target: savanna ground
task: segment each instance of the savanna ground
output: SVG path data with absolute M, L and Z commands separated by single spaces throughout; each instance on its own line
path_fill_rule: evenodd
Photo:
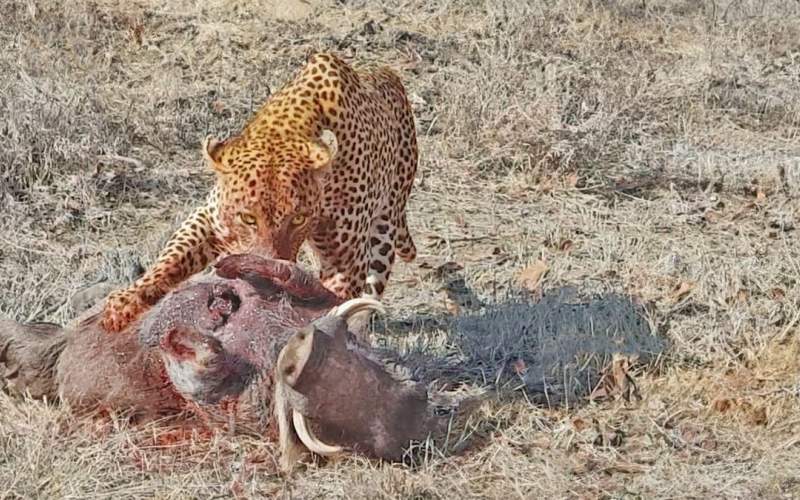
M 455 314 L 472 307 L 448 286 L 459 278 L 484 301 L 513 288 L 521 270 L 542 260 L 548 268 L 536 293 L 570 285 L 583 294 L 624 293 L 650 305 L 670 348 L 657 367 L 635 374 L 642 400 L 609 399 L 565 408 L 537 407 L 515 392 L 501 392 L 481 407 L 472 424 L 484 444 L 460 456 L 430 456 L 415 468 L 348 459 L 309 468 L 287 479 L 276 473 L 274 445 L 251 438 L 222 436 L 162 448 L 147 445 L 152 428 L 92 427 L 58 407 L 0 397 L 0 498 L 288 496 L 378 498 L 572 498 L 787 498 L 800 496 L 800 287 L 800 246 L 800 3 L 788 0 L 426 1 L 211 0 L 207 1 L 5 0 L 0 35 L 0 314 L 16 319 L 66 322 L 74 315 L 67 298 L 88 283 L 131 279 L 136 257 L 146 266 L 177 223 L 202 197 L 214 179 L 201 160 L 198 143 L 207 133 L 227 137 L 316 50 L 331 49 L 356 62 L 386 62 L 403 73 L 417 119 L 422 162 L 408 211 L 419 254 L 416 264 L 398 265 L 387 295 L 392 319 Z

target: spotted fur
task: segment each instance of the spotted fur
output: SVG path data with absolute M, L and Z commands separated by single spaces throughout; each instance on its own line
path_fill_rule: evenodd
M 363 295 L 381 297 L 396 255 L 409 262 L 417 253 L 406 223 L 405 207 L 416 171 L 418 156 L 413 116 L 400 78 L 388 68 L 358 72 L 330 53 L 312 56 L 294 80 L 269 99 L 238 135 L 221 142 L 207 137 L 202 149 L 205 159 L 217 173 L 217 182 L 205 205 L 197 209 L 175 233 L 153 267 L 129 289 L 113 293 L 106 302 L 103 323 L 108 330 L 119 331 L 180 282 L 223 255 L 246 252 L 295 261 L 301 244 L 307 240 L 320 261 L 320 277 L 324 285 L 345 300 Z

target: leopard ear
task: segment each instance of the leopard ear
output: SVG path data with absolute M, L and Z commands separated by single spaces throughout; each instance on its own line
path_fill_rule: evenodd
M 219 173 L 228 173 L 221 162 L 221 154 L 225 141 L 220 141 L 209 134 L 203 141 L 201 149 L 204 157 L 210 166 Z
M 334 133 L 327 129 L 323 129 L 320 134 L 319 139 L 308 143 L 309 152 L 314 170 L 322 170 L 329 166 L 333 160 L 337 152 L 338 146 L 338 142 Z

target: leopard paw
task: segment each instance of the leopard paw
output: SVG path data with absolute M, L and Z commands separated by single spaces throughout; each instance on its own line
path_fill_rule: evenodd
M 147 303 L 143 300 L 137 291 L 128 289 L 116 291 L 110 294 L 106 300 L 103 312 L 101 323 L 105 330 L 112 333 L 120 332 L 141 315 L 148 307 Z

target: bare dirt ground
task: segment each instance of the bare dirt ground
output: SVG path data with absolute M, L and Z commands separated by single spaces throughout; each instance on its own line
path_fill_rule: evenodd
M 569 286 L 584 294 L 622 293 L 649 304 L 671 347 L 658 367 L 635 375 L 642 400 L 609 400 L 556 409 L 534 405 L 515 392 L 501 392 L 477 412 L 473 431 L 483 444 L 459 456 L 431 455 L 416 467 L 381 465 L 355 458 L 310 468 L 288 479 L 277 474 L 274 445 L 251 438 L 226 435 L 156 446 L 151 438 L 156 429 L 85 423 L 61 407 L 0 397 L 0 498 L 187 497 L 252 496 L 390 498 L 791 498 L 800 497 L 800 287 L 800 3 L 787 0 L 428 1 L 180 0 L 5 0 L 0 43 L 0 315 L 19 320 L 67 321 L 74 315 L 66 299 L 87 283 L 128 281 L 138 259 L 146 266 L 181 218 L 202 198 L 214 179 L 201 161 L 199 142 L 209 132 L 225 137 L 238 131 L 250 114 L 316 50 L 334 50 L 355 62 L 383 62 L 401 71 L 416 111 L 422 161 L 410 205 L 410 224 L 421 255 L 415 264 L 399 264 L 387 295 L 392 320 L 458 314 L 511 289 L 521 270 L 542 260 L 548 268 L 537 293 Z M 462 280 L 475 297 L 452 290 Z

